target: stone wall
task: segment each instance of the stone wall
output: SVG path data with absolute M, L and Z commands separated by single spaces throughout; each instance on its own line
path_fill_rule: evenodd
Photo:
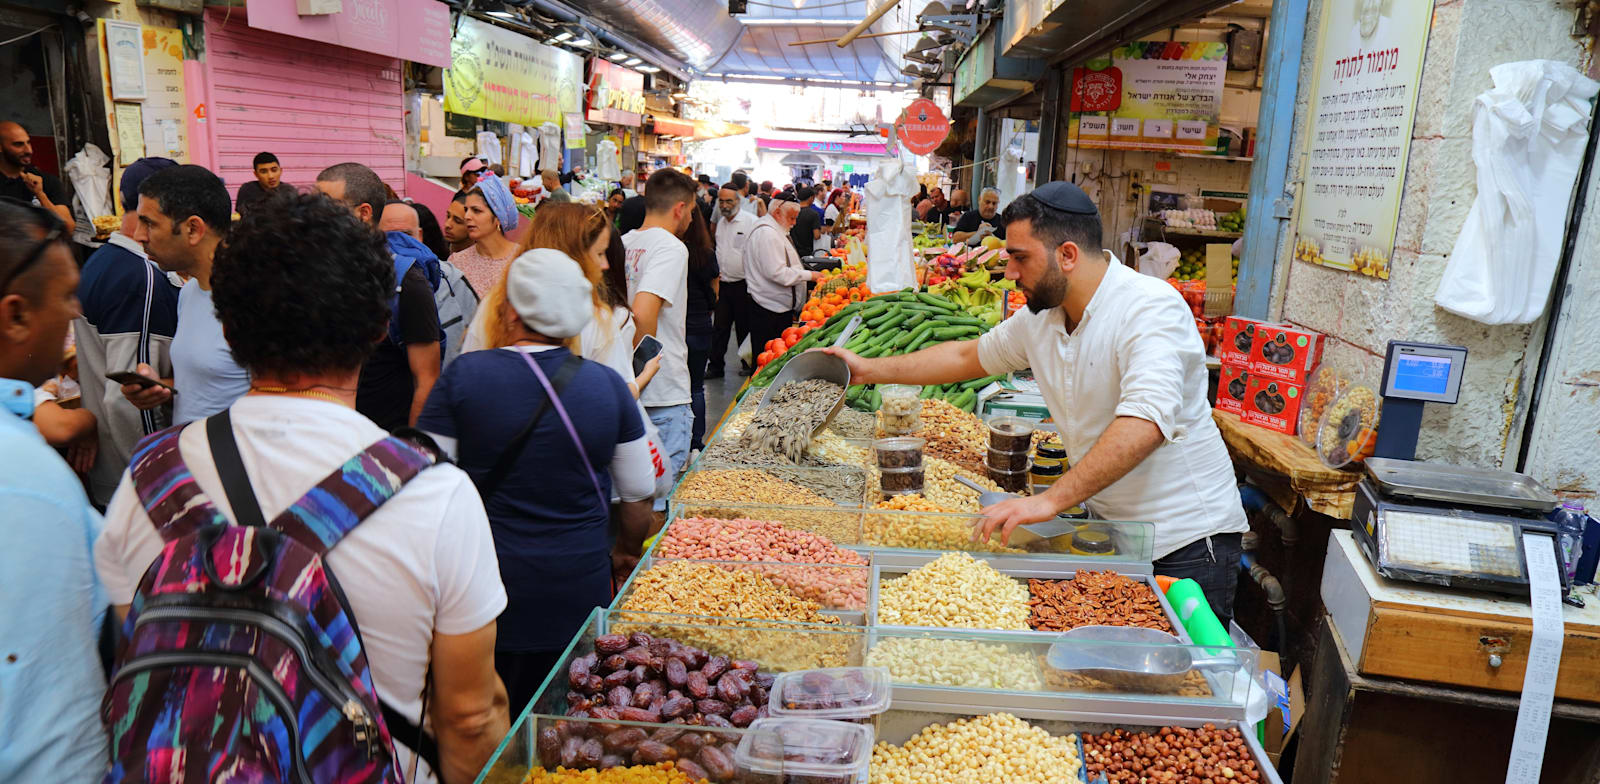
M 1503 62 L 1550 58 L 1583 67 L 1586 46 L 1571 35 L 1575 9 L 1571 0 L 1437 0 L 1425 57 L 1390 280 L 1385 281 L 1292 260 L 1293 231 L 1282 232 L 1274 285 L 1272 317 L 1322 332 L 1331 338 L 1323 361 L 1364 372 L 1378 384 L 1386 342 L 1392 338 L 1468 346 L 1469 356 L 1458 406 L 1428 405 L 1417 457 L 1471 465 L 1514 467 L 1546 319 L 1524 326 L 1487 326 L 1435 308 L 1432 298 L 1476 192 L 1471 146 L 1473 98 L 1492 86 L 1488 69 Z M 1305 119 L 1309 106 L 1320 4 L 1314 0 L 1309 13 L 1291 162 L 1297 173 L 1303 164 Z

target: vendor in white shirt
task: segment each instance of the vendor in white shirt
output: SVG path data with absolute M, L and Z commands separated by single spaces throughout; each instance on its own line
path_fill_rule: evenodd
M 857 383 L 941 384 L 1031 367 L 1069 454 L 1071 469 L 1044 494 L 1002 502 L 983 510 L 982 536 L 1000 532 L 1003 543 L 1018 525 L 1045 521 L 1081 503 L 1102 519 L 1154 522 L 1156 574 L 1195 578 L 1223 623 L 1231 617 L 1241 551 L 1241 533 L 1248 529 L 1231 462 L 1208 405 L 1205 351 L 1190 310 L 1177 291 L 1161 280 L 1136 273 L 1102 249 L 1102 226 L 1094 202 L 1076 185 L 1054 181 L 1016 200 L 1003 213 L 1010 259 L 1005 273 L 1025 293 L 1029 307 L 977 340 L 949 342 L 905 356 L 865 359 L 843 349 L 825 349 L 846 360 Z
M 802 207 L 796 202 L 779 197 L 774 199 L 770 212 L 755 223 L 748 236 L 744 260 L 744 273 L 751 304 L 748 316 L 753 349 L 758 351 L 770 340 L 780 336 L 784 329 L 793 325 L 806 298 L 806 284 L 815 281 L 819 274 L 803 267 L 789 234 Z

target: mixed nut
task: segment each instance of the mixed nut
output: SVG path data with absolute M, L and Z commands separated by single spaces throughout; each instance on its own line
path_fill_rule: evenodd
M 1078 570 L 1073 578 L 1065 580 L 1028 579 L 1030 615 L 1028 621 L 1030 627 L 1039 631 L 1066 631 L 1080 626 L 1103 625 L 1150 628 L 1172 633 L 1173 628 L 1153 590 L 1147 584 L 1111 571 Z

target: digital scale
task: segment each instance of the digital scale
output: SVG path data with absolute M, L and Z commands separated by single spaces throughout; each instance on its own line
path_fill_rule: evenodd
M 1562 564 L 1557 525 L 1545 518 L 1559 503 L 1554 494 L 1530 477 L 1513 472 L 1413 461 L 1424 407 L 1427 402 L 1456 404 L 1467 353 L 1466 348 L 1392 340 L 1388 347 L 1382 385 L 1383 404 L 1374 457 L 1365 460 L 1365 476 L 1358 482 L 1351 523 L 1356 542 L 1378 573 L 1393 579 L 1527 596 L 1530 592 L 1523 534 L 1536 534 L 1549 543 L 1558 564 Z M 1565 569 L 1560 569 L 1563 595 L 1567 595 L 1571 584 Z

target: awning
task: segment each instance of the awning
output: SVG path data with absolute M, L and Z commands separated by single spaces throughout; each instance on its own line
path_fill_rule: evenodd
M 822 167 L 828 165 L 823 159 L 815 154 L 799 152 L 795 152 L 786 155 L 778 161 L 779 165 L 788 166 L 803 166 Z
M 1116 46 L 1231 4 L 1232 0 L 1108 0 L 1090 3 L 1068 3 L 1055 0 L 1014 0 L 1007 4 L 998 45 L 1001 54 L 1015 58 L 1042 58 L 1053 64 L 1076 65 L 1103 54 Z
M 751 131 L 748 127 L 718 120 L 693 120 L 694 130 L 693 138 L 688 141 L 699 141 L 746 134 Z
M 792 2 L 750 3 L 746 14 L 729 15 L 725 3 L 703 0 L 540 0 L 541 4 L 558 4 L 568 7 L 575 15 L 643 42 L 680 61 L 698 77 L 728 80 L 829 84 L 885 88 L 907 86 L 911 80 L 901 72 L 903 54 L 916 35 L 859 38 L 842 49 L 831 43 L 788 47 L 788 42 L 840 37 L 879 4 L 880 0 L 829 0 L 825 3 L 805 3 L 795 9 Z M 869 32 L 885 32 L 915 28 L 913 17 L 926 2 L 906 0 L 872 26 Z
M 696 127 L 693 122 L 682 120 L 677 118 L 659 115 L 651 115 L 656 134 L 680 137 L 693 137 L 696 132 Z

